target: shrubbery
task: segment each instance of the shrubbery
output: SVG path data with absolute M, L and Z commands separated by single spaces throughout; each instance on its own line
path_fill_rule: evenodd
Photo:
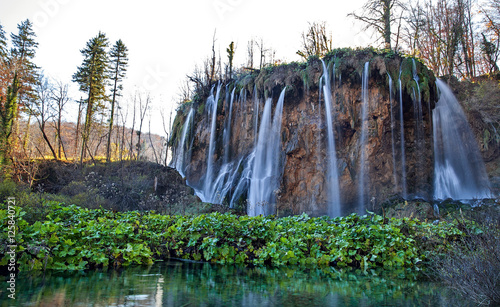
M 457 292 L 481 305 L 496 305 L 500 304 L 500 213 L 492 207 L 481 214 L 476 214 L 476 220 L 467 220 L 467 224 L 473 224 L 463 227 L 466 235 L 452 245 L 450 249 L 443 255 L 434 255 L 430 261 L 431 271 L 437 279 L 441 280 L 449 287 Z
M 464 234 L 451 223 L 430 224 L 406 218 L 389 220 L 377 215 L 359 216 L 355 214 L 340 218 L 331 219 L 326 217 L 314 218 L 304 215 L 281 218 L 257 216 L 253 217 L 216 213 L 193 216 L 178 216 L 162 215 L 151 212 L 117 212 L 101 209 L 88 209 L 75 206 L 64 206 L 53 202 L 45 204 L 48 213 L 45 219 L 30 223 L 25 221 L 26 212 L 21 209 L 17 211 L 16 240 L 18 246 L 17 259 L 21 270 L 66 269 L 82 269 L 99 266 L 124 266 L 132 264 L 150 264 L 156 259 L 177 258 L 225 264 L 265 265 L 278 266 L 291 265 L 314 266 L 357 267 L 364 269 L 376 267 L 392 268 L 401 267 L 415 267 L 433 252 L 447 249 L 451 241 L 456 240 Z M 7 233 L 0 233 L 0 253 L 4 256 L 0 265 L 6 265 Z M 6 210 L 0 210 L 0 224 L 5 225 L 8 219 Z

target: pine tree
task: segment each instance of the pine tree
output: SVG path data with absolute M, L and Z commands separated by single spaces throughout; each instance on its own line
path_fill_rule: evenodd
M 10 71 L 8 68 L 8 55 L 7 42 L 4 29 L 0 23 L 0 101 L 3 102 L 7 98 L 5 97 L 9 83 L 10 75 Z
M 5 32 L 2 25 L 0 23 L 0 61 L 6 59 L 7 55 L 7 43 L 6 39 Z
M 11 38 L 13 47 L 10 53 L 9 65 L 12 72 L 16 72 L 20 84 L 19 91 L 19 103 L 28 103 L 37 98 L 33 88 L 37 85 L 39 79 L 38 67 L 33 62 L 38 44 L 35 40 L 36 36 L 33 30 L 33 23 L 28 19 L 18 24 L 18 35 L 11 33 Z
M 35 40 L 36 35 L 32 29 L 33 25 L 28 19 L 18 24 L 18 34 L 11 34 L 12 46 L 10 53 L 7 53 L 5 32 L 0 28 L 0 52 L 3 60 L 0 62 L 2 86 L 0 90 L 0 163 L 4 177 L 9 177 L 12 149 L 15 145 L 13 134 L 20 108 L 36 99 L 34 88 L 38 81 L 38 68 L 33 62 L 38 44 Z
M 106 157 L 108 162 L 110 161 L 111 157 L 110 158 L 111 137 L 113 126 L 116 101 L 117 97 L 121 96 L 122 84 L 120 84 L 124 77 L 127 70 L 128 62 L 128 50 L 122 41 L 123 40 L 118 40 L 112 48 L 109 55 L 111 64 L 110 77 L 113 87 L 112 91 L 112 95 L 110 115 L 108 136 L 107 143 L 107 148 Z
M 108 46 L 108 40 L 104 33 L 100 32 L 97 36 L 88 41 L 85 49 L 81 50 L 84 59 L 81 66 L 77 67 L 77 71 L 73 76 L 73 81 L 80 85 L 80 91 L 87 93 L 87 98 L 85 102 L 87 107 L 82 135 L 82 145 L 80 162 L 82 162 L 86 155 L 92 122 L 95 112 L 104 109 L 104 102 L 108 100 L 105 89 L 106 84 L 108 77 L 108 56 L 106 50 Z

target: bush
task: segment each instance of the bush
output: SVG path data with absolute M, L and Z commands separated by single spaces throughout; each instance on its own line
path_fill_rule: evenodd
M 468 221 L 461 226 L 466 229 L 467 236 L 463 237 L 457 242 L 453 244 L 451 249 L 443 255 L 434 257 L 431 262 L 432 272 L 436 278 L 442 280 L 451 288 L 480 305 L 500 305 L 500 214 L 493 208 L 487 208 L 488 215 L 482 214 L 478 214 L 475 221 Z

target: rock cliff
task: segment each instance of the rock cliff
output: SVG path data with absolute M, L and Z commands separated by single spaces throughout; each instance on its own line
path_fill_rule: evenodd
M 432 127 L 431 112 L 438 98 L 434 75 L 420 62 L 394 54 L 378 53 L 372 50 L 336 50 L 322 60 L 312 58 L 306 63 L 293 63 L 240 74 L 235 80 L 229 80 L 222 83 L 216 110 L 214 155 L 209 157 L 209 151 L 213 110 L 208 105 L 209 89 L 203 95 L 199 94 L 194 100 L 179 107 L 174 123 L 171 144 L 175 150 L 173 163 L 184 172 L 188 183 L 202 194 L 205 185 L 208 159 L 213 161 L 214 182 L 219 180 L 225 184 L 217 185 L 218 201 L 233 206 L 245 205 L 248 193 L 249 167 L 255 149 L 266 99 L 271 98 L 273 112 L 281 91 L 286 87 L 282 116 L 280 151 L 277 158 L 279 171 L 276 180 L 274 209 L 279 215 L 306 213 L 313 215 L 327 214 L 329 204 L 328 171 L 327 118 L 325 114 L 325 93 L 321 90 L 327 79 L 332 96 L 332 113 L 340 194 L 340 213 L 345 214 L 356 211 L 375 210 L 379 203 L 394 194 L 432 198 L 433 162 Z M 367 99 L 363 100 L 362 75 L 368 76 Z M 366 109 L 366 117 L 362 116 L 363 102 Z M 214 86 L 211 92 L 214 97 L 218 86 Z M 195 115 L 187 118 L 191 108 Z M 325 79 L 324 66 L 330 78 Z M 363 128 L 367 136 L 362 140 Z M 367 61 L 368 71 L 363 70 Z

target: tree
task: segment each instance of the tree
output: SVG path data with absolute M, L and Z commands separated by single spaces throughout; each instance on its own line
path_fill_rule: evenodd
M 256 42 L 259 52 L 260 56 L 259 69 L 262 69 L 265 64 L 265 57 L 266 55 L 269 51 L 269 49 L 266 49 L 265 46 L 263 38 L 260 39 L 260 43 L 258 42 Z
M 249 69 L 253 69 L 254 64 L 253 60 L 254 56 L 254 46 L 256 43 L 254 39 L 252 39 L 248 42 L 247 47 L 247 53 L 248 59 L 247 66 Z
M 28 19 L 18 24 L 18 34 L 11 34 L 12 43 L 12 47 L 9 54 L 7 53 L 5 33 L 1 28 L 0 35 L 0 46 L 2 57 L 0 62 L 2 83 L 0 89 L 0 165 L 7 166 L 11 164 L 11 160 L 12 148 L 14 147 L 13 136 L 14 128 L 16 125 L 20 107 L 36 98 L 33 88 L 38 82 L 38 68 L 32 61 L 35 55 L 38 44 L 35 40 L 36 35 L 32 29 L 33 24 Z M 6 177 L 10 176 L 8 167 L 5 167 L 3 172 Z
M 323 56 L 334 48 L 332 46 L 332 42 L 331 33 L 329 36 L 327 33 L 326 26 L 326 22 L 322 22 L 317 22 L 309 23 L 309 27 L 307 31 L 302 33 L 302 49 L 297 51 L 297 54 L 306 60 L 311 56 Z
M 137 153 L 137 160 L 141 160 L 141 150 L 142 144 L 141 142 L 142 128 L 145 117 L 150 104 L 151 100 L 149 93 L 147 93 L 145 99 L 142 94 L 138 94 L 139 106 L 139 129 L 137 132 L 138 137 L 138 141 L 136 145 Z M 135 108 L 135 103 L 134 106 Z
M 108 100 L 105 90 L 106 83 L 108 78 L 108 56 L 106 49 L 108 46 L 108 40 L 104 33 L 100 32 L 97 36 L 88 41 L 85 49 L 81 50 L 84 59 L 81 66 L 77 67 L 77 71 L 73 76 L 73 81 L 80 85 L 80 91 L 87 93 L 87 98 L 85 102 L 87 106 L 82 136 L 82 145 L 80 161 L 82 163 L 88 150 L 88 144 L 93 118 L 96 112 L 104 109 L 104 102 Z
M 11 163 L 12 138 L 11 137 L 15 120 L 17 116 L 18 104 L 18 97 L 19 83 L 16 72 L 13 77 L 12 85 L 8 86 L 5 97 L 3 96 L 0 97 L 0 167 L 2 167 L 2 175 L 6 178 L 10 178 L 10 169 L 9 167 Z
M 396 20 L 394 12 L 397 8 L 404 10 L 404 5 L 398 0 L 368 0 L 364 5 L 362 14 L 351 13 L 347 15 L 366 23 L 365 30 L 372 28 L 381 35 L 383 40 L 385 49 L 391 49 L 391 26 Z
M 11 71 L 16 73 L 19 81 L 19 103 L 27 103 L 28 100 L 37 99 L 33 89 L 36 86 L 39 79 L 38 71 L 39 69 L 33 62 L 38 44 L 35 40 L 36 36 L 32 28 L 33 24 L 28 19 L 18 24 L 18 34 L 11 34 L 11 38 L 13 47 L 10 52 L 9 67 Z
M 39 129 L 42 134 L 44 140 L 48 146 L 55 160 L 58 160 L 58 157 L 53 146 L 52 145 L 46 131 L 47 124 L 50 120 L 54 118 L 53 108 L 51 106 L 51 99 L 50 95 L 52 90 L 52 87 L 47 78 L 40 74 L 40 79 L 35 89 L 36 96 L 36 100 L 32 103 L 30 103 L 27 107 L 29 114 L 35 117 L 37 121 Z
M 497 72 L 499 69 L 497 63 L 500 57 L 500 0 L 489 0 L 487 4 L 488 6 L 482 10 L 483 14 L 484 31 L 481 35 L 481 49 L 485 65 L 484 73 L 488 73 Z
M 406 22 L 406 26 L 404 28 L 403 41 L 405 42 L 408 49 L 408 53 L 413 56 L 420 56 L 420 48 L 421 37 L 425 34 L 423 31 L 426 22 L 425 15 L 423 8 L 419 1 L 414 2 L 410 2 L 406 16 L 404 18 Z
M 6 93 L 10 78 L 10 71 L 8 68 L 8 56 L 7 41 L 4 30 L 2 25 L 0 23 L 0 101 L 5 98 Z
M 120 92 L 122 89 L 122 84 L 120 84 L 124 77 L 127 70 L 128 60 L 128 49 L 121 40 L 118 40 L 112 48 L 109 54 L 112 68 L 110 78 L 113 84 L 111 106 L 109 124 L 108 136 L 107 140 L 106 157 L 107 161 L 109 162 L 111 158 L 110 156 L 111 138 L 113 127 L 115 108 L 116 97 L 121 96 Z
M 0 61 L 6 59 L 7 55 L 7 42 L 5 34 L 5 32 L 2 25 L 0 23 Z
M 232 78 L 233 60 L 235 51 L 234 42 L 231 42 L 229 46 L 226 50 L 228 57 L 229 64 L 228 65 L 229 69 L 229 73 L 228 75 L 230 80 Z
M 60 159 L 62 158 L 62 154 L 64 151 L 64 155 L 67 159 L 67 155 L 62 138 L 62 120 L 64 108 L 69 101 L 68 90 L 68 85 L 58 81 L 55 87 L 51 87 L 51 99 L 53 103 L 53 108 L 55 112 L 54 121 L 55 131 L 56 129 L 57 148 L 58 158 Z

